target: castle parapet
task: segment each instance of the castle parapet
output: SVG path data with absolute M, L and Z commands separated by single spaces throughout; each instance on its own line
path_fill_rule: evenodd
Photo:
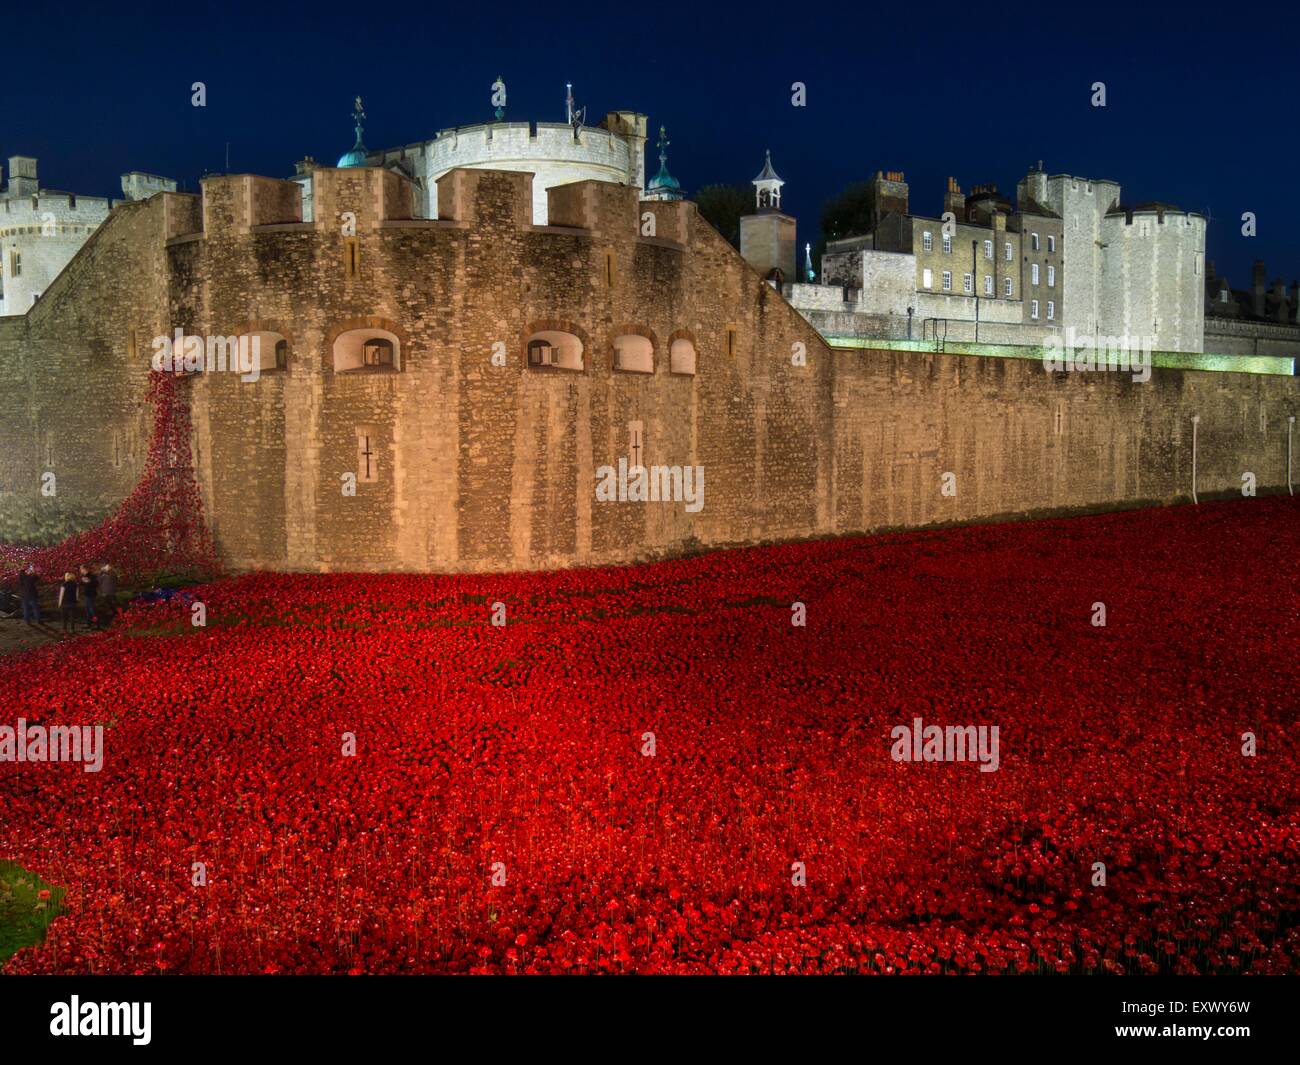
M 220 231 L 246 232 L 253 226 L 301 222 L 301 189 L 295 182 L 247 174 L 210 177 L 202 181 L 202 209 L 203 231 L 209 237 Z
M 383 221 L 408 220 L 416 217 L 416 187 L 409 178 L 392 171 L 375 167 L 321 168 L 312 171 L 313 206 L 313 222 L 317 229 L 337 229 L 346 213 L 354 214 L 358 228 L 371 228 Z M 293 187 L 297 195 L 298 183 L 285 182 Z
M 526 172 L 458 168 L 445 173 L 437 182 L 438 218 L 473 224 L 502 217 L 522 229 L 532 223 L 532 187 L 534 174 Z
M 548 190 L 548 218 L 551 225 L 576 227 L 616 234 L 620 233 L 634 235 L 640 233 L 639 190 L 633 187 L 592 180 L 585 180 L 553 187 Z
M 203 211 L 202 198 L 196 194 L 168 192 L 163 194 L 164 230 L 164 240 L 201 233 L 203 222 Z
M 642 238 L 655 238 L 684 245 L 690 241 L 690 221 L 696 210 L 695 204 L 686 200 L 674 201 L 639 201 L 638 232 Z

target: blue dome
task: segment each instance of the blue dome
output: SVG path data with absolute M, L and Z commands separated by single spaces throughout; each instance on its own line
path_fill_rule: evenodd
M 361 96 L 355 98 L 354 115 L 355 142 L 351 150 L 341 155 L 336 166 L 340 168 L 365 167 L 367 163 L 366 159 L 367 151 L 362 138 L 365 115 L 362 105 Z
M 666 163 L 661 163 L 661 168 L 659 172 L 650 182 L 648 188 L 652 191 L 662 189 L 671 190 L 675 191 L 680 190 L 680 183 L 667 172 Z
M 352 149 L 340 156 L 337 164 L 339 168 L 362 167 L 367 165 L 366 155 L 367 151 L 359 134 Z

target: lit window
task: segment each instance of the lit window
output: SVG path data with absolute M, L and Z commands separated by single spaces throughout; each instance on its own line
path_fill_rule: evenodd
M 395 371 L 401 367 L 401 354 L 400 343 L 395 335 L 385 330 L 377 329 L 355 329 L 342 333 L 336 338 L 333 348 L 334 372 L 365 371 Z M 271 369 L 270 360 L 274 358 L 275 347 L 280 337 L 273 333 L 261 333 L 259 343 L 259 362 L 261 370 Z
M 284 336 L 276 332 L 263 330 L 240 335 L 238 339 L 241 358 L 248 358 L 260 372 L 282 371 L 287 369 L 288 342 Z M 335 367 L 339 369 L 357 369 L 366 366 L 364 351 L 365 346 L 374 342 L 372 338 L 363 337 L 356 341 L 360 362 L 354 360 L 345 365 Z
M 616 338 L 613 343 L 615 355 L 615 369 L 633 372 L 652 373 L 654 369 L 653 344 L 648 338 L 637 334 L 627 334 Z
M 577 336 L 570 333 L 556 330 L 547 330 L 536 333 L 529 338 L 526 345 L 526 357 L 528 365 L 534 367 L 554 367 L 563 369 L 580 371 L 584 369 L 584 358 L 583 343 Z
M 391 368 L 394 364 L 394 344 L 386 338 L 379 337 L 368 340 L 362 346 L 362 363 L 363 367 L 380 368 Z
M 694 344 L 690 339 L 680 338 L 672 341 L 670 348 L 670 369 L 671 373 L 694 374 L 696 366 L 696 352 Z
M 1047 285 L 1050 287 L 1054 287 L 1055 281 L 1055 270 L 1054 265 L 1047 265 Z
M 932 270 L 926 267 L 923 271 L 923 287 L 926 289 L 931 289 L 933 284 Z
M 1039 265 L 1036 263 L 1031 264 L 1031 284 L 1035 285 L 1039 285 Z

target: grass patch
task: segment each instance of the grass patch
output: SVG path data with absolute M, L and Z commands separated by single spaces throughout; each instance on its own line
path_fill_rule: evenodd
M 63 912 L 62 902 L 66 890 L 44 882 L 38 875 L 28 872 L 16 863 L 9 861 L 0 861 L 0 968 L 19 950 L 41 943 L 51 922 Z

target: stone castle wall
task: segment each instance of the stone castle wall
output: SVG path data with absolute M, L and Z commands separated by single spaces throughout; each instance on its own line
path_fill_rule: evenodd
M 232 372 L 190 376 L 196 465 L 218 551 L 229 566 L 322 570 L 504 570 L 634 561 L 705 547 L 1191 498 L 1191 417 L 1197 413 L 1200 498 L 1238 491 L 1247 470 L 1266 488 L 1285 487 L 1287 420 L 1300 406 L 1295 378 L 1157 370 L 1145 385 L 1116 374 L 1048 374 L 1039 363 L 901 351 L 836 352 L 685 203 L 637 203 L 637 189 L 587 181 L 549 190 L 549 226 L 532 226 L 532 175 L 475 169 L 453 170 L 438 183 L 439 220 L 417 219 L 413 183 L 377 168 L 315 171 L 316 220 L 302 223 L 297 185 L 248 175 L 207 179 L 201 199 L 169 193 L 117 210 L 29 315 L 0 324 L 0 511 L 19 516 L 38 502 L 43 434 L 51 428 L 61 504 L 105 506 L 127 494 L 140 472 L 148 414 L 142 403 L 153 335 L 257 333 L 286 339 L 286 366 L 246 383 Z M 704 467 L 704 505 L 597 501 L 597 471 L 635 449 L 647 464 Z M 381 330 L 401 347 L 395 370 L 336 372 L 335 340 L 357 329 Z M 586 347 L 582 371 L 526 365 L 526 341 L 542 331 L 572 334 Z M 643 336 L 653 350 L 652 373 L 617 367 L 614 339 Z M 345 496 L 341 479 L 359 469 L 359 440 L 369 440 L 377 474 Z M 694 342 L 695 373 L 673 372 L 669 352 L 675 340 Z M 639 236 L 644 210 L 656 213 L 655 238 Z M 944 472 L 956 474 L 956 496 L 941 494 Z M 343 211 L 357 215 L 355 237 L 339 224 Z

